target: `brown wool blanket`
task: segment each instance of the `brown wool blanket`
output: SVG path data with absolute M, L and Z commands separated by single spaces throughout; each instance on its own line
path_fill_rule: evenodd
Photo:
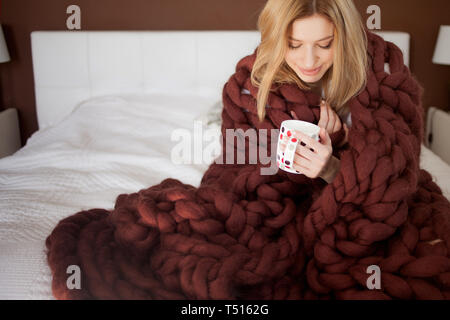
M 211 164 L 197 188 L 174 179 L 167 179 L 158 184 L 131 194 L 119 194 L 113 210 L 93 209 L 79 212 L 60 221 L 46 241 L 48 262 L 53 275 L 52 290 L 57 299 L 450 299 L 450 204 L 427 171 L 420 169 L 419 159 L 423 130 L 422 88 L 404 64 L 401 49 L 368 31 L 370 67 L 366 89 L 349 102 L 352 119 L 348 144 L 340 148 L 336 147 L 343 138 L 343 130 L 332 135 L 333 152 L 341 161 L 340 171 L 332 183 L 280 171 L 271 175 L 263 175 L 259 170 L 267 164 Z M 256 49 L 253 54 L 243 58 L 223 89 L 222 136 L 226 129 L 279 129 L 282 120 L 291 119 L 290 112 L 294 110 L 299 119 L 317 124 L 320 114 L 318 95 L 301 90 L 294 84 L 284 84 L 270 94 L 264 123 L 258 123 L 255 100 L 257 89 L 250 83 L 250 74 L 256 55 Z M 66 269 L 71 265 L 79 265 L 81 272 L 81 289 L 68 289 L 66 282 L 69 276 Z M 381 288 L 368 289 L 367 280 L 374 274 L 366 269 L 374 265 L 379 267 Z M 235 146 L 235 152 L 247 152 L 249 144 L 243 149 Z M 384 71 L 385 62 L 389 63 L 390 73 Z M 241 93 L 243 89 L 249 90 L 250 94 Z

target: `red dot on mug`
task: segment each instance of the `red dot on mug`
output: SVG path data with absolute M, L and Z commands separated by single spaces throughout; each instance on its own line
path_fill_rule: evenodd
M 282 163 L 284 163 L 284 158 L 282 158 Z
M 291 135 L 291 132 L 289 130 L 287 133 L 288 137 L 292 136 Z
M 288 166 L 286 166 L 286 168 L 291 168 Z
M 296 141 L 297 143 L 297 139 L 295 138 L 294 137 L 291 141 L 295 143 Z
M 282 133 L 281 135 L 280 133 L 280 139 L 284 138 L 283 137 Z

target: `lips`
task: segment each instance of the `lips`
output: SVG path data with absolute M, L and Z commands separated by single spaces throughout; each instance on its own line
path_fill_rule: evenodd
M 315 69 L 308 70 L 300 68 L 299 68 L 302 73 L 306 75 L 313 75 L 317 74 L 320 71 L 321 67 L 321 66 Z

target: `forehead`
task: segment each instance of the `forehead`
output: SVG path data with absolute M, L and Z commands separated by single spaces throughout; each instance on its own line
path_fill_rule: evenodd
M 310 17 L 298 19 L 294 21 L 291 27 L 291 31 L 289 36 L 295 39 L 307 42 L 314 42 L 326 37 L 333 35 L 334 27 L 333 23 L 326 18 L 319 15 L 315 15 Z

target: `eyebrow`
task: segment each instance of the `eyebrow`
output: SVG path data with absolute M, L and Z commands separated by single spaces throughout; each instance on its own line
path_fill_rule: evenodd
M 317 41 L 318 42 L 334 37 L 334 35 L 333 35 L 326 37 Z M 299 41 L 303 41 L 301 40 L 300 40 L 293 38 L 290 36 L 289 37 L 290 40 Z

